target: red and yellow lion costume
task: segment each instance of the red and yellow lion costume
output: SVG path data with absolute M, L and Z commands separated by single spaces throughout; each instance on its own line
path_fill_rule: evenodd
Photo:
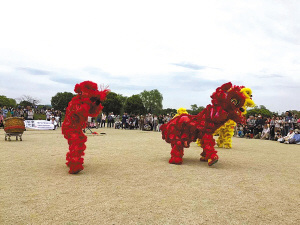
M 84 169 L 83 164 L 84 160 L 83 158 L 86 147 L 85 143 L 87 139 L 82 130 L 86 127 L 86 124 L 88 116 L 92 117 L 96 117 L 104 107 L 100 104 L 106 99 L 106 96 L 109 91 L 110 90 L 106 89 L 99 91 L 97 84 L 90 81 L 85 81 L 76 85 L 74 90 L 77 94 L 69 103 L 67 108 L 65 117 L 64 121 L 62 125 L 62 133 L 68 141 L 69 147 L 69 151 L 66 156 L 67 166 L 70 167 L 69 173 L 75 174 Z
M 233 120 L 237 123 L 245 123 L 245 118 L 243 114 L 245 111 L 245 106 L 250 107 L 254 104 L 250 96 L 246 95 L 244 90 L 244 86 L 233 86 L 230 81 L 217 88 L 215 92 L 211 96 L 212 100 L 212 104 L 207 105 L 205 109 L 195 116 L 194 115 L 182 114 L 175 117 L 170 121 L 168 123 L 161 126 L 162 134 L 162 138 L 168 143 L 170 143 L 172 148 L 169 163 L 174 164 L 181 164 L 184 153 L 184 148 L 188 148 L 191 142 L 195 142 L 199 138 L 202 150 L 200 161 L 207 161 L 209 166 L 215 164 L 219 158 L 215 149 L 215 142 L 213 135 L 216 130 L 229 120 Z

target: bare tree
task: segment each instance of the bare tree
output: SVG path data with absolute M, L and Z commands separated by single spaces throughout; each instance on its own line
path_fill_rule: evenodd
M 27 103 L 31 103 L 32 106 L 34 106 L 38 105 L 41 101 L 41 100 L 36 98 L 29 95 L 23 95 L 17 99 L 20 103 L 21 104 L 22 102 Z

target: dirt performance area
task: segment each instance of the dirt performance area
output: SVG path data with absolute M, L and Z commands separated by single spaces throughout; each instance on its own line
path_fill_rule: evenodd
M 204 162 L 199 161 L 201 150 L 194 142 L 189 149 L 185 149 L 184 161 L 182 165 L 172 165 L 168 163 L 171 146 L 161 139 L 161 133 L 132 130 L 120 130 L 104 128 L 93 131 L 107 133 L 96 136 L 87 133 L 88 138 L 85 159 L 85 169 L 76 175 L 68 174 L 68 169 L 65 163 L 65 156 L 68 150 L 67 140 L 64 139 L 60 129 L 55 131 L 25 131 L 22 141 L 4 141 L 4 130 L 0 129 L 0 163 L 0 224 L 300 224 L 300 146 L 282 144 L 270 141 L 233 138 L 233 149 L 218 149 L 219 162 L 211 167 Z

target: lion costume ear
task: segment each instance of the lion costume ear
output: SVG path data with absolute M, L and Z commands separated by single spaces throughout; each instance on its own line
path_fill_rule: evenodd
M 76 84 L 74 90 L 74 92 L 78 94 L 82 92 L 80 84 Z
M 219 88 L 224 91 L 228 91 L 232 86 L 232 84 L 233 83 L 229 82 L 224 84 Z

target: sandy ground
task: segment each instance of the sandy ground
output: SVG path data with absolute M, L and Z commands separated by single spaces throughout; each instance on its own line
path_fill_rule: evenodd
M 76 175 L 70 175 L 65 164 L 65 155 L 69 146 L 59 131 L 26 131 L 23 136 L 23 141 L 4 141 L 4 130 L 0 130 L 0 200 L 0 224 L 300 224 L 300 146 L 282 144 L 270 141 L 233 138 L 233 150 L 219 149 L 220 162 L 209 168 L 206 163 L 199 161 L 200 148 L 194 144 L 185 151 L 184 162 L 181 166 L 168 164 L 170 145 L 162 140 L 160 133 L 109 129 L 97 130 L 107 134 L 96 136 L 88 135 L 88 139 L 85 160 L 85 169 Z

